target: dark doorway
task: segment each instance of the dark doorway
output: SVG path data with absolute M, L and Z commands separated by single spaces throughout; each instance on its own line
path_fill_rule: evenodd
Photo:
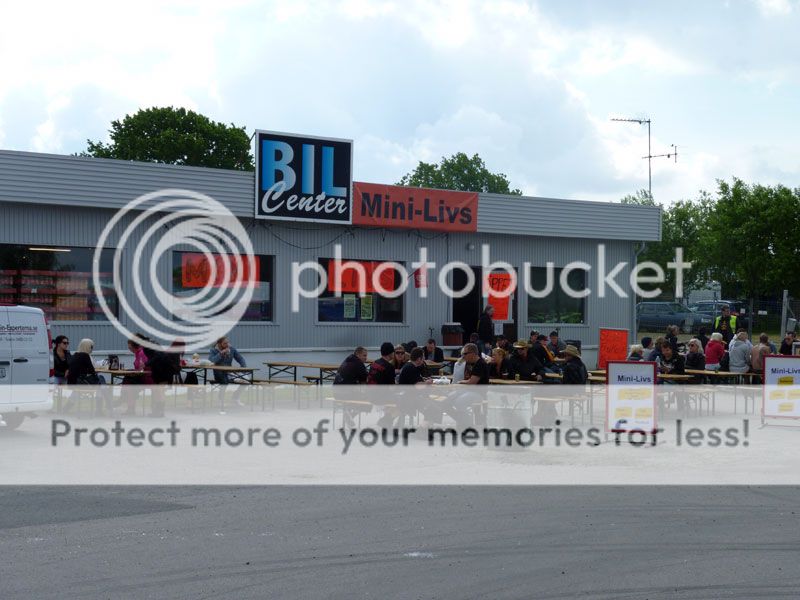
M 463 343 L 467 343 L 471 334 L 477 331 L 477 325 L 481 310 L 481 294 L 480 281 L 482 269 L 479 267 L 471 267 L 475 278 L 475 284 L 470 292 L 464 297 L 452 299 L 453 305 L 453 321 L 460 323 L 464 330 L 464 334 Z M 467 286 L 468 280 L 467 275 L 462 269 L 455 269 L 453 272 L 453 291 L 458 292 L 463 291 Z
M 486 301 L 481 294 L 481 287 L 482 267 L 471 267 L 475 278 L 475 284 L 472 290 L 465 296 L 461 298 L 453 298 L 453 321 L 460 323 L 464 330 L 463 343 L 467 343 L 471 334 L 477 331 L 477 326 L 480 315 Z M 511 303 L 509 317 L 511 322 L 503 323 L 503 334 L 514 342 L 517 336 L 517 292 L 511 295 Z M 457 292 L 464 290 L 467 285 L 467 273 L 457 268 L 453 273 L 453 290 Z

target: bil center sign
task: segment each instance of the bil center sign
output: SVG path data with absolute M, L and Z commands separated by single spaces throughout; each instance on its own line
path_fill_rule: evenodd
M 256 131 L 256 169 L 255 218 L 345 224 L 351 224 L 352 190 L 352 140 L 321 138 L 284 133 L 264 131 Z

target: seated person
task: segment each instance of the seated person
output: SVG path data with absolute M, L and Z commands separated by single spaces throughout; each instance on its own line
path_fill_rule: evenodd
M 547 337 L 543 335 L 539 335 L 536 344 L 532 346 L 530 351 L 541 364 L 544 368 L 545 372 L 555 373 L 560 371 L 559 370 L 555 363 L 555 357 L 547 347 Z
M 683 356 L 673 350 L 672 345 L 669 340 L 664 340 L 661 345 L 661 357 L 657 362 L 658 368 L 658 372 L 662 374 L 685 374 L 685 362 Z
M 519 340 L 513 345 L 515 352 L 510 361 L 510 368 L 509 377 L 514 379 L 518 376 L 521 381 L 542 381 L 542 376 L 544 372 L 544 368 L 540 361 L 529 350 L 528 344 L 523 340 Z
M 247 367 L 244 357 L 235 348 L 231 346 L 228 337 L 221 337 L 210 351 L 209 356 L 210 362 L 218 366 L 231 366 L 234 360 L 242 367 Z M 221 384 L 227 384 L 234 381 L 236 377 L 231 377 L 227 371 L 213 371 L 214 381 Z
M 489 364 L 490 372 L 490 379 L 510 379 L 512 375 L 510 360 L 507 353 L 503 348 L 497 347 L 492 350 L 491 359 Z
M 636 361 L 636 362 L 644 360 L 644 347 L 640 344 L 633 344 L 630 348 L 629 354 L 626 360 L 629 361 Z
M 457 383 L 470 385 L 489 384 L 489 370 L 488 366 L 479 353 L 477 345 L 473 344 L 466 344 L 462 351 L 462 356 L 465 360 L 466 364 L 465 373 L 465 379 Z
M 559 335 L 558 331 L 553 330 L 549 335 L 549 341 L 546 346 L 551 353 L 552 353 L 554 357 L 559 355 L 565 351 L 566 345 L 563 341 L 559 339 Z
M 381 357 L 372 363 L 369 369 L 367 383 L 374 385 L 381 385 L 396 384 L 395 378 L 394 355 L 395 350 L 394 345 L 389 342 L 384 342 L 380 347 Z
M 562 372 L 563 376 L 562 383 L 570 385 L 584 385 L 588 380 L 588 373 L 585 366 L 580 357 L 580 353 L 574 345 L 566 345 L 564 350 L 565 362 Z
M 367 351 L 364 347 L 360 346 L 355 349 L 353 353 L 344 359 L 337 371 L 336 375 L 333 382 L 334 385 L 350 385 L 363 384 L 367 382 L 368 372 L 366 367 Z
M 703 351 L 702 342 L 697 338 L 692 338 L 687 345 L 688 351 L 685 358 L 685 368 L 696 370 L 705 370 L 706 362 L 705 356 Z
M 424 348 L 424 361 L 431 361 L 437 363 L 443 363 L 444 359 L 444 354 L 441 348 L 437 347 L 435 339 L 432 338 L 428 339 Z

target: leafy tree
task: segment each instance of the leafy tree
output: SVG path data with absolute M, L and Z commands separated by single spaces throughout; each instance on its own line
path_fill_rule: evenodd
M 800 244 L 797 233 L 800 227 L 800 190 L 793 191 L 783 186 L 748 185 L 737 178 L 731 183 L 718 181 L 718 198 L 713 211 L 709 214 L 707 238 L 704 250 L 707 254 L 712 275 L 726 290 L 737 290 L 743 297 L 758 298 L 764 295 L 777 295 L 784 288 L 796 295 L 800 291 L 800 274 L 797 269 L 800 262 Z
M 683 248 L 683 260 L 692 263 L 692 268 L 683 272 L 683 280 L 684 296 L 689 290 L 698 288 L 707 282 L 709 278 L 708 266 L 702 241 L 705 236 L 706 218 L 714 202 L 703 192 L 697 201 L 680 201 L 666 207 L 654 201 L 646 190 L 639 190 L 636 194 L 628 195 L 621 199 L 622 204 L 660 207 L 662 211 L 662 239 L 658 242 L 648 242 L 638 258 L 639 262 L 651 261 L 660 265 L 665 270 L 666 280 L 663 284 L 642 284 L 643 289 L 649 290 L 660 286 L 666 296 L 674 297 L 675 285 L 675 270 L 666 268 L 668 264 L 676 259 L 676 248 Z
M 417 167 L 411 172 L 403 176 L 396 185 L 465 191 L 519 195 L 523 193 L 518 189 L 510 189 L 510 183 L 505 174 L 490 172 L 478 154 L 469 157 L 464 153 L 459 152 L 448 158 L 443 157 L 439 164 L 427 163 L 420 161 Z
M 112 122 L 110 131 L 111 143 L 87 141 L 88 146 L 85 155 L 106 158 L 241 170 L 254 170 L 249 137 L 244 128 L 212 121 L 208 117 L 183 108 L 165 107 L 155 107 L 140 110 L 134 114 Z

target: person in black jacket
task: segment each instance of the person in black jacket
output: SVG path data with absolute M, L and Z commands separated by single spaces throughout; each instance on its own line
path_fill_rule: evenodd
M 429 338 L 424 348 L 424 359 L 427 361 L 431 361 L 437 363 L 444 363 L 444 356 L 442 348 L 437 347 L 435 339 Z
M 66 383 L 66 373 L 68 370 L 71 357 L 69 350 L 69 341 L 66 336 L 60 335 L 55 338 L 53 345 L 54 380 L 58 386 Z
M 494 328 L 492 318 L 494 311 L 494 307 L 491 305 L 487 305 L 481 314 L 478 323 L 478 336 L 479 342 L 478 346 L 481 353 L 489 353 L 494 343 Z
M 795 331 L 791 331 L 786 333 L 785 337 L 781 344 L 779 352 L 782 355 L 792 355 L 793 348 L 793 344 L 796 340 Z
M 385 342 L 380 346 L 381 357 L 372 363 L 368 373 L 367 384 L 376 385 L 393 385 L 396 383 L 395 378 L 395 368 L 393 362 L 395 347 L 391 342 Z
M 565 362 L 562 372 L 563 376 L 562 383 L 570 385 L 582 385 L 586 383 L 588 379 L 588 373 L 580 357 L 580 353 L 574 345 L 567 345 L 564 350 Z
M 683 356 L 677 352 L 673 351 L 670 342 L 664 341 L 661 345 L 661 357 L 658 363 L 658 367 L 659 373 L 666 374 L 685 374 L 685 361 Z
M 360 346 L 355 349 L 353 353 L 345 358 L 338 369 L 334 379 L 333 384 L 338 385 L 350 385 L 363 384 L 367 382 L 368 372 L 365 364 L 367 359 L 367 351 L 364 347 Z
M 510 368 L 509 377 L 516 379 L 517 375 L 521 381 L 541 381 L 544 370 L 543 366 L 533 353 L 529 351 L 527 342 L 523 340 L 519 340 L 513 345 L 515 352 L 510 361 Z

